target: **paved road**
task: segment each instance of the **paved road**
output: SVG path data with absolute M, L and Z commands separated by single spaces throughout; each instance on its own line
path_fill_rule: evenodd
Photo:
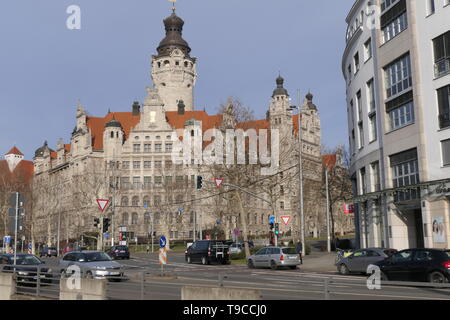
M 124 266 L 128 280 L 116 283 L 108 283 L 108 296 L 112 299 L 137 299 L 141 298 L 163 300 L 167 299 L 176 300 L 181 298 L 181 287 L 185 285 L 204 286 L 218 286 L 220 273 L 227 277 L 222 281 L 225 287 L 260 289 L 264 300 L 298 300 L 325 299 L 325 279 L 332 279 L 329 285 L 330 299 L 349 300 L 356 300 L 417 299 L 421 300 L 434 299 L 450 299 L 450 289 L 418 288 L 399 286 L 385 286 L 380 290 L 368 290 L 365 276 L 343 276 L 334 271 L 334 266 L 330 266 L 329 271 L 311 272 L 311 267 L 303 269 L 291 270 L 250 269 L 245 265 L 211 265 L 189 264 L 185 262 L 183 253 L 168 253 L 168 263 L 165 267 L 165 273 L 178 277 L 174 279 L 157 277 L 161 271 L 157 254 L 134 254 L 130 260 L 118 260 Z M 49 264 L 56 264 L 56 259 L 47 259 Z M 305 266 L 312 263 L 306 258 Z M 145 283 L 141 280 L 145 276 Z

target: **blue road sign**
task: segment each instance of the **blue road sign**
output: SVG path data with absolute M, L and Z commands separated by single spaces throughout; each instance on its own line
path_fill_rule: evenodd
M 161 236 L 159 241 L 160 243 L 160 248 L 165 248 L 166 246 L 166 238 L 165 236 Z
M 221 224 L 221 220 L 219 218 L 216 222 L 216 224 L 219 224 L 217 225 Z
M 104 233 L 104 235 L 103 233 L 104 239 L 109 239 L 109 233 Z
M 269 219 L 269 223 L 275 223 L 275 216 L 270 216 Z
M 28 245 L 28 249 L 32 249 L 32 243 L 29 243 Z
M 146 203 L 145 202 L 143 206 L 146 210 L 148 208 L 148 204 Z
M 5 236 L 4 239 L 4 243 L 8 244 L 11 243 L 11 236 Z

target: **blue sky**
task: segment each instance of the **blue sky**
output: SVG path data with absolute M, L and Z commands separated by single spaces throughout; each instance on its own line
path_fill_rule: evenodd
M 130 111 L 133 100 L 143 101 L 146 93 L 145 87 L 151 85 L 149 59 L 164 36 L 163 19 L 171 13 L 171 4 L 165 0 L 38 0 L 1 1 L 0 8 L 0 154 L 4 154 L 15 144 L 29 160 L 46 139 L 53 149 L 60 137 L 68 144 L 75 123 L 76 103 L 78 98 L 91 116 L 103 116 L 109 111 Z M 253 109 L 258 118 L 264 118 L 279 70 L 285 79 L 285 84 L 294 102 L 298 101 L 297 89 L 301 90 L 302 98 L 309 89 L 315 96 L 314 100 L 319 109 L 322 127 L 322 143 L 329 147 L 348 143 L 345 98 L 345 85 L 341 71 L 341 59 L 345 44 L 345 17 L 355 0 L 178 0 L 177 14 L 185 20 L 184 37 L 192 48 L 191 55 L 198 58 L 198 78 L 195 94 L 197 111 L 205 108 L 212 115 L 228 96 L 238 97 L 245 105 Z M 81 30 L 68 30 L 66 26 L 66 7 L 74 4 L 81 7 Z

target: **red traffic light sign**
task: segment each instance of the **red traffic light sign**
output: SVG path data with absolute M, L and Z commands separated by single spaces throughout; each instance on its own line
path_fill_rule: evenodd
M 98 206 L 102 213 L 103 211 L 104 213 L 104 211 L 108 205 L 110 201 L 109 199 L 96 199 Z

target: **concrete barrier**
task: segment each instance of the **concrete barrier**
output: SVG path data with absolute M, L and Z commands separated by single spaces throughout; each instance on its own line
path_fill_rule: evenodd
M 260 300 L 262 299 L 260 290 L 252 289 L 245 289 L 222 287 L 203 287 L 187 286 L 183 286 L 181 292 L 181 300 Z
M 106 296 L 107 280 L 87 279 L 81 278 L 79 283 L 80 287 L 76 289 L 76 285 L 74 286 L 71 279 L 67 278 L 62 278 L 60 282 L 60 300 L 106 300 Z M 75 288 L 71 289 L 72 285 Z
M 15 294 L 16 287 L 15 284 L 15 280 L 13 274 L 0 274 L 0 300 L 12 300 L 12 299 Z

